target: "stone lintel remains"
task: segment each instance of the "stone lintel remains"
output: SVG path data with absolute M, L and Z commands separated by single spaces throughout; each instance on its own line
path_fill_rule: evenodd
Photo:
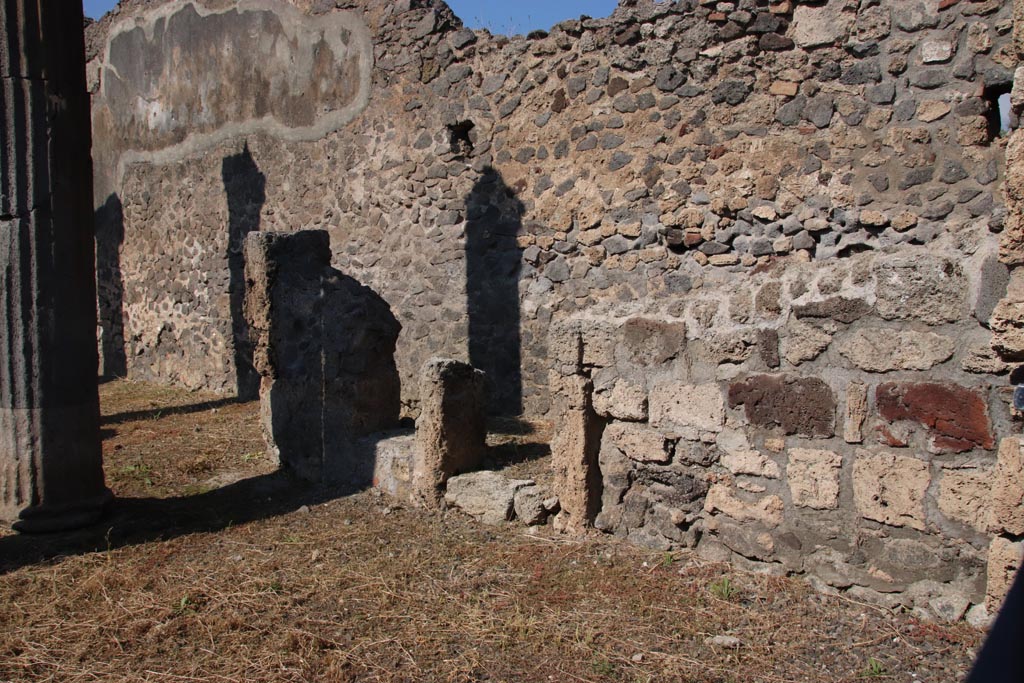
M 420 391 L 421 413 L 417 421 L 416 436 L 417 445 L 413 473 L 413 485 L 418 499 L 429 505 L 437 505 L 443 499 L 445 485 L 449 478 L 478 468 L 486 449 L 486 417 L 485 373 L 457 360 L 434 358 L 425 363 L 420 376 Z
M 386 303 L 370 290 L 330 267 L 329 235 L 316 230 L 291 233 L 270 232 L 252 233 L 245 240 L 246 284 L 245 314 L 255 342 L 254 364 L 260 375 L 261 418 L 268 447 L 282 467 L 307 480 L 356 488 L 372 483 L 373 461 L 357 443 L 361 436 L 397 426 L 399 405 L 398 375 L 393 356 L 400 327 Z
M 112 496 L 104 483 L 99 432 L 93 230 L 92 226 L 89 103 L 85 83 L 83 21 L 81 4 L 11 0 L 0 4 L 0 27 L 6 39 L 0 51 L 0 109 L 5 115 L 0 131 L 0 269 L 4 274 L 0 284 L 6 304 L 0 317 L 0 341 L 5 361 L 0 367 L 0 516 L 20 531 L 45 533 L 93 523 Z

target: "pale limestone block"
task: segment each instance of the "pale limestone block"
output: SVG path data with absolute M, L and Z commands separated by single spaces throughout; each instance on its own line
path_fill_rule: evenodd
M 740 259 L 736 254 L 728 253 L 724 253 L 722 254 L 718 254 L 708 257 L 708 262 L 712 265 L 722 267 L 735 265 L 739 263 Z
M 453 477 L 448 481 L 444 499 L 448 506 L 457 508 L 489 525 L 500 525 L 514 518 L 514 501 L 516 492 L 535 483 L 531 480 L 519 480 L 509 479 L 497 472 L 485 470 Z
M 598 454 L 601 444 L 599 419 L 591 411 L 570 409 L 562 412 L 557 418 L 551 446 L 552 454 L 552 467 L 555 477 L 555 492 L 560 502 L 562 510 L 558 520 L 561 529 L 570 533 L 578 533 L 591 524 L 600 507 L 600 472 L 598 464 Z
M 842 458 L 839 454 L 826 450 L 794 448 L 789 451 L 789 460 L 787 466 L 787 475 L 793 503 L 798 506 L 819 509 L 834 509 L 838 507 L 839 499 Z
M 615 364 L 615 348 L 617 341 L 617 328 L 610 323 L 587 321 L 582 324 L 583 359 L 583 365 L 595 367 L 609 367 Z
M 596 389 L 593 398 L 594 409 L 597 414 L 606 417 L 630 421 L 642 421 L 647 419 L 648 413 L 648 399 L 645 387 L 620 379 L 607 388 Z
M 1011 278 L 1007 294 L 996 306 L 990 319 L 990 326 L 993 332 L 992 347 L 1005 361 L 1024 361 L 1024 325 L 1019 321 L 1024 320 L 1024 269 L 1016 268 L 1011 271 Z M 1024 245 L 1024 222 L 1018 237 L 1004 235 L 1001 251 L 1001 258 L 1024 263 L 1024 246 L 1011 245 L 1011 237 L 1019 238 L 1020 243 Z M 1024 198 L 1024 177 L 1020 187 Z M 1024 200 L 1020 203 L 1024 210 Z M 1024 141 L 1024 133 L 1020 136 Z
M 670 462 L 672 448 L 671 443 L 663 434 L 645 425 L 635 423 L 619 422 L 614 422 L 606 427 L 602 439 L 602 446 L 607 444 L 616 448 L 629 458 L 638 462 L 664 464 Z
M 990 518 L 990 501 L 992 497 L 993 470 L 989 467 L 975 467 L 958 469 L 944 469 L 940 483 L 938 506 L 941 512 L 948 517 L 972 527 L 981 532 L 985 532 Z
M 794 82 L 782 81 L 773 81 L 769 88 L 769 92 L 774 95 L 779 95 L 789 97 L 795 96 L 799 90 L 799 84 Z
M 961 320 L 965 317 L 967 284 L 961 264 L 947 257 L 922 253 L 910 255 L 886 255 L 875 260 L 871 266 L 876 282 L 876 310 L 883 319 L 890 320 L 913 319 L 932 325 Z M 984 126 L 984 117 L 980 117 Z
M 867 385 L 859 382 L 852 382 L 847 386 L 846 399 L 846 411 L 844 423 L 844 440 L 848 443 L 861 443 L 863 439 L 862 428 L 867 415 L 868 405 Z
M 721 389 L 716 383 L 694 385 L 679 383 L 667 383 L 655 387 L 650 394 L 650 424 L 658 429 L 677 430 L 688 438 L 696 438 L 700 433 L 721 431 L 725 418 L 725 404 Z
M 824 6 L 816 7 L 801 5 L 797 6 L 794 11 L 790 36 L 799 47 L 809 48 L 834 44 L 838 42 L 843 42 L 853 26 L 853 16 L 840 11 L 840 3 L 834 0 Z
M 892 221 L 892 228 L 898 232 L 905 232 L 918 225 L 919 217 L 910 211 L 899 213 Z
M 906 526 L 918 530 L 925 530 L 924 498 L 930 482 L 930 474 L 928 464 L 920 460 L 887 452 L 875 452 L 859 449 L 856 453 L 853 472 L 854 499 L 857 510 L 865 518 L 898 527 Z
M 1013 535 L 1024 535 L 1024 456 L 1021 449 L 1021 439 L 1017 437 L 1003 438 L 999 445 L 997 466 L 994 476 L 991 480 L 991 506 L 989 511 L 988 530 L 992 533 L 1007 533 Z
M 860 369 L 870 372 L 887 372 L 897 370 L 927 370 L 949 359 L 955 351 L 955 342 L 948 337 L 930 332 L 918 332 L 911 330 L 898 330 L 887 328 L 863 328 L 853 333 L 838 345 L 838 351 Z
M 968 34 L 966 43 L 968 50 L 975 54 L 988 52 L 993 47 L 992 38 L 987 25 L 982 22 L 976 22 L 968 25 Z
M 582 371 L 583 345 L 581 327 L 579 321 L 573 320 L 563 320 L 551 325 L 548 334 L 547 344 L 551 361 L 560 374 L 571 375 Z
M 953 46 L 949 41 L 941 40 L 932 40 L 923 42 L 921 49 L 921 54 L 922 62 L 926 64 L 941 63 L 947 62 L 952 58 L 953 52 Z
M 795 366 L 807 361 L 815 359 L 828 347 L 832 340 L 832 335 L 818 327 L 800 322 L 792 322 L 787 326 L 786 335 L 782 342 L 782 355 L 790 364 Z
M 1024 542 L 1015 542 L 1003 537 L 994 537 L 990 544 L 988 555 L 987 573 L 986 606 L 990 614 L 996 614 L 1003 602 L 1024 559 Z
M 559 409 L 566 410 L 581 410 L 587 408 L 591 400 L 592 385 L 590 379 L 582 375 L 563 375 L 556 371 L 549 371 L 549 385 L 551 393 L 558 405 Z
M 709 513 L 720 512 L 739 521 L 758 521 L 771 528 L 777 527 L 782 523 L 784 507 L 782 499 L 775 495 L 764 496 L 754 503 L 749 503 L 733 495 L 731 488 L 728 484 L 719 482 L 713 485 L 709 491 L 705 500 L 705 511 Z
M 486 452 L 485 373 L 457 360 L 435 358 L 425 363 L 420 376 L 420 395 L 421 413 L 416 423 L 416 437 L 417 447 L 414 452 L 413 485 L 417 495 L 425 504 L 432 505 L 439 503 L 442 498 L 446 482 L 454 475 L 476 469 Z
M 861 212 L 859 221 L 861 225 L 868 226 L 875 228 L 883 228 L 889 225 L 890 219 L 883 212 L 872 210 L 866 210 Z
M 920 103 L 917 110 L 916 116 L 918 120 L 928 123 L 939 120 L 949 114 L 951 110 L 950 105 L 941 101 L 931 100 L 927 100 Z
M 961 361 L 961 368 L 966 372 L 978 374 L 1004 374 L 1012 369 L 1011 365 L 1002 360 L 986 341 L 967 349 Z
M 728 429 L 722 432 L 717 439 L 717 445 L 724 452 L 720 460 L 721 464 L 734 474 L 744 474 L 775 479 L 779 478 L 781 474 L 780 469 L 777 463 L 750 446 L 745 434 L 741 431 Z

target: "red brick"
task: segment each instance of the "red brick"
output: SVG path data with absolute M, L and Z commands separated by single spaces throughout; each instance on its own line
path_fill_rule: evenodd
M 978 447 L 992 450 L 994 443 L 986 401 L 982 392 L 954 384 L 889 382 L 879 385 L 876 391 L 876 402 L 879 415 L 889 422 L 904 420 L 917 422 L 928 428 L 933 451 L 937 453 L 956 453 L 968 451 Z
M 729 389 L 729 405 L 734 408 L 743 405 L 747 419 L 751 424 L 766 427 L 780 427 L 785 434 L 796 434 L 826 438 L 834 435 L 836 400 L 831 388 L 823 381 L 817 378 L 805 378 L 782 375 L 758 375 L 732 384 Z
M 909 445 L 906 439 L 893 433 L 886 425 L 881 425 L 876 428 L 879 438 L 879 442 L 891 447 L 900 448 L 904 448 Z
M 703 237 L 699 232 L 686 232 L 683 239 L 683 242 L 687 247 L 692 248 L 698 246 L 705 241 Z

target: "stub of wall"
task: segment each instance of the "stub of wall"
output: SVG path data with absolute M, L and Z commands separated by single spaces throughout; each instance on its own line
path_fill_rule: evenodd
M 971 326 L 959 321 L 980 272 L 962 270 L 929 248 L 919 247 L 902 256 L 862 254 L 821 268 L 811 264 L 766 269 L 745 280 L 755 300 L 772 302 L 742 322 L 729 319 L 747 293 L 726 286 L 697 295 L 678 316 L 639 313 L 634 304 L 618 304 L 558 322 L 549 338 L 554 367 L 551 385 L 560 405 L 585 407 L 601 426 L 596 432 L 597 458 L 557 482 L 564 515 L 582 517 L 586 507 L 571 502 L 601 495 L 600 512 L 590 518 L 595 527 L 656 549 L 694 547 L 707 558 L 768 572 L 809 574 L 820 588 L 951 620 L 997 607 L 1005 591 L 1009 550 L 998 556 L 989 546 L 1020 532 L 1024 512 L 1019 439 L 1010 436 L 997 445 L 994 434 L 1009 430 L 1005 392 L 974 371 Z M 556 414 L 554 461 L 578 460 L 579 445 L 595 432 L 569 409 Z M 906 282 L 917 282 L 933 294 L 906 298 Z

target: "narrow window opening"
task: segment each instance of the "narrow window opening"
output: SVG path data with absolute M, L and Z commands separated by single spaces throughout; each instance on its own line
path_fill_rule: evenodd
M 1010 84 L 1005 85 L 988 86 L 984 89 L 983 96 L 988 106 L 986 113 L 988 138 L 990 142 L 1009 132 L 1016 122 L 1010 104 Z
M 451 153 L 461 157 L 469 156 L 473 150 L 473 142 L 471 136 L 471 132 L 475 125 L 472 121 L 465 120 L 452 124 L 448 124 L 449 137 Z
M 1000 133 L 1004 134 L 1010 131 L 1012 127 L 1014 117 L 1011 107 L 1011 97 L 1010 93 L 1004 93 L 998 97 L 998 107 L 1000 115 Z

